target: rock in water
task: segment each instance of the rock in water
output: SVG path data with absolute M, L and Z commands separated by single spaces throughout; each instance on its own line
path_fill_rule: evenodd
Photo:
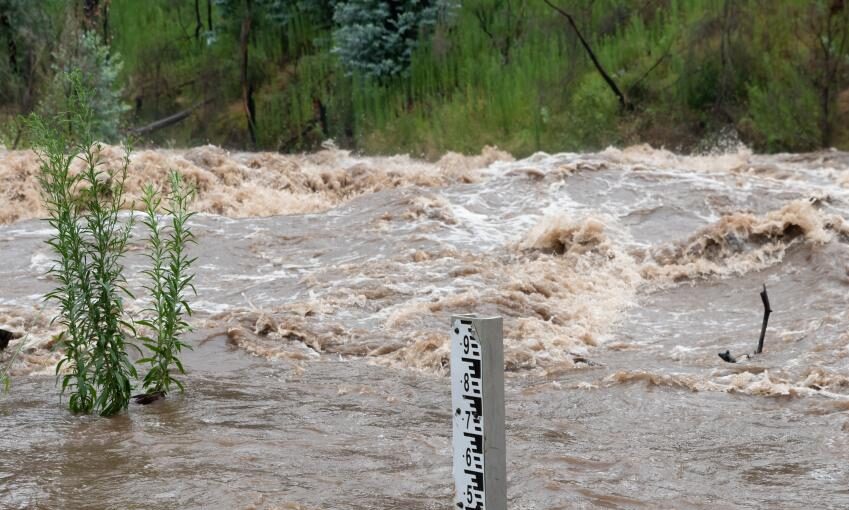
M 731 355 L 729 350 L 724 351 L 726 352 L 722 352 L 718 353 L 719 357 L 725 361 L 731 363 L 736 363 L 737 360 Z
M 161 391 L 156 391 L 150 393 L 140 394 L 130 397 L 138 404 L 143 405 L 147 405 L 152 403 L 160 399 L 165 398 L 165 392 Z
M 4 329 L 0 329 L 0 351 L 4 350 L 8 345 L 10 340 L 15 337 L 13 333 Z

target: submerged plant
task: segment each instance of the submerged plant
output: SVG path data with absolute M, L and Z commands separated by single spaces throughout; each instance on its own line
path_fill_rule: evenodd
M 92 302 L 88 309 L 91 336 L 94 340 L 93 360 L 95 384 L 100 389 L 94 405 L 102 415 L 115 414 L 127 407 L 132 391 L 131 378 L 136 378 L 136 371 L 126 352 L 124 328 L 133 329 L 124 320 L 123 295 L 132 296 L 126 286 L 121 259 L 126 252 L 133 217 L 122 224 L 119 219 L 119 211 L 123 201 L 124 189 L 129 163 L 129 148 L 118 171 L 102 170 L 92 144 L 83 145 L 82 155 L 85 166 L 83 181 L 89 188 L 82 193 L 82 201 L 86 211 L 83 218 L 87 257 L 93 285 Z
M 20 341 L 9 359 L 4 363 L 0 363 L 0 394 L 8 393 L 11 385 L 11 380 L 9 376 L 9 372 L 16 359 L 19 355 L 27 341 L 28 335 Z
M 68 111 L 49 119 L 34 114 L 28 122 L 41 164 L 39 180 L 48 215 L 46 220 L 54 232 L 47 242 L 56 256 L 55 263 L 49 272 L 60 284 L 45 297 L 59 306 L 59 315 L 53 318 L 65 327 L 60 340 L 65 354 L 57 366 L 57 375 L 62 374 L 62 392 L 70 391 L 69 406 L 73 412 L 89 413 L 96 410 L 102 415 L 111 415 L 127 408 L 136 371 L 127 354 L 125 329 L 132 328 L 124 320 L 123 296 L 128 295 L 122 262 L 132 226 L 132 216 L 124 223 L 118 213 L 123 203 L 130 151 L 128 147 L 119 169 L 106 168 L 100 158 L 100 146 L 93 137 L 94 115 L 91 95 L 78 72 L 69 74 Z M 74 159 L 82 162 L 83 170 L 75 174 L 70 170 Z
M 143 272 L 149 277 L 149 284 L 145 287 L 151 294 L 151 304 L 147 311 L 152 318 L 136 322 L 150 329 L 150 335 L 141 339 L 151 355 L 138 361 L 150 365 L 150 369 L 144 378 L 143 385 L 148 394 L 166 395 L 173 385 L 183 391 L 185 386 L 173 375 L 174 369 L 181 374 L 186 374 L 178 355 L 186 345 L 181 339 L 181 335 L 191 329 L 185 318 L 193 313 L 185 297 L 189 290 L 196 294 L 191 266 L 195 259 L 187 256 L 187 246 L 196 241 L 187 223 L 194 213 L 188 212 L 188 205 L 194 195 L 194 189 L 186 185 L 178 171 L 169 175 L 171 190 L 167 198 L 168 204 L 164 210 L 171 220 L 164 222 L 157 212 L 162 204 L 162 196 L 149 184 L 144 188 L 143 199 L 145 209 L 144 224 L 148 230 L 149 251 L 147 255 L 151 263 L 151 268 Z

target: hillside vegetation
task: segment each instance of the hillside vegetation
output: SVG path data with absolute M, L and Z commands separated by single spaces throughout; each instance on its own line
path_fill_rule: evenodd
M 760 151 L 806 151 L 826 147 L 849 148 L 849 5 L 840 0 L 485 0 L 52 0 L 1 0 L 0 21 L 0 105 L 7 145 L 26 145 L 26 138 L 11 120 L 20 113 L 61 109 L 64 87 L 60 71 L 69 66 L 79 66 L 100 91 L 104 138 L 132 132 L 153 144 L 179 146 L 212 143 L 235 148 L 289 152 L 312 150 L 331 138 L 336 145 L 370 153 L 408 153 L 432 158 L 447 151 L 478 152 L 484 145 L 496 145 L 519 156 L 538 151 L 590 150 L 612 145 L 646 143 L 684 151 L 705 150 L 737 139 Z

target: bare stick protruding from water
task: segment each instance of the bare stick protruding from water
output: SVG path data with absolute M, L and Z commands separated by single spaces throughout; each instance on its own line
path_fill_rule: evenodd
M 771 309 L 765 284 L 760 294 L 764 307 L 764 314 L 762 326 L 757 349 L 754 354 L 762 354 L 764 339 L 769 317 L 772 311 Z M 725 361 L 731 363 L 737 363 L 738 360 L 751 359 L 751 355 L 745 354 L 738 358 L 734 357 L 728 349 L 727 351 L 718 353 L 719 357 Z
M 759 355 L 762 351 L 764 342 L 765 334 L 768 322 L 770 313 L 772 312 L 769 301 L 767 291 L 765 284 L 764 283 L 763 290 L 760 294 L 763 303 L 764 309 L 764 314 L 762 326 L 757 349 L 755 353 Z

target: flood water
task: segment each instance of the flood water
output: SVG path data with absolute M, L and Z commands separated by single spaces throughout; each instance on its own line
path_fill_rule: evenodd
M 51 260 L 34 176 L 38 165 L 30 152 L 0 153 L 0 282 L 0 326 L 25 335 L 0 356 L 26 342 L 12 369 L 12 392 L 0 398 L 0 508 L 444 509 L 452 506 L 448 321 L 451 314 L 476 312 L 504 316 L 509 508 L 847 508 L 849 499 L 849 153 L 757 156 L 742 148 L 714 155 L 682 156 L 642 146 L 585 154 L 540 154 L 518 161 L 490 148 L 478 156 L 447 155 L 433 164 L 405 157 L 358 157 L 333 148 L 303 156 L 231 153 L 210 146 L 180 151 L 143 151 L 134 155 L 129 190 L 134 197 L 145 180 L 164 182 L 167 168 L 178 168 L 199 190 L 195 219 L 198 291 L 184 393 L 109 419 L 70 415 L 55 383 L 52 314 L 39 298 L 55 284 L 44 274 Z M 765 283 L 772 308 L 763 354 L 730 365 L 716 355 L 727 349 L 739 357 L 756 349 L 763 311 L 759 293 Z M 141 286 L 143 235 L 139 230 L 126 262 L 132 288 Z M 144 294 L 127 307 L 136 316 L 144 306 Z M 118 156 L 118 148 L 105 148 L 105 160 Z

